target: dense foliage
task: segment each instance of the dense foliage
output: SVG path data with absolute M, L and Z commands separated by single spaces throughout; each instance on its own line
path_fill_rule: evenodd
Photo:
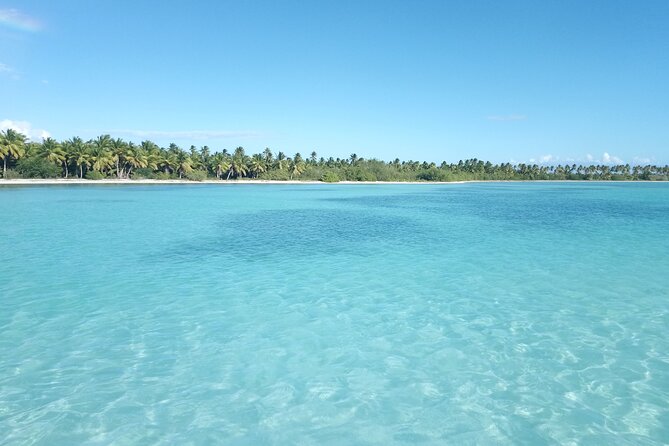
M 360 158 L 354 153 L 348 159 L 318 157 L 314 151 L 305 159 L 298 153 L 290 157 L 281 152 L 275 154 L 268 148 L 261 153 L 248 156 L 240 146 L 231 153 L 226 149 L 213 153 L 207 146 L 185 150 L 172 143 L 165 149 L 150 141 L 144 141 L 138 145 L 105 134 L 87 142 L 78 137 L 59 142 L 49 137 L 40 143 L 27 141 L 25 136 L 11 129 L 0 133 L 0 157 L 3 163 L 2 178 L 40 178 L 73 177 L 93 179 L 113 178 L 185 179 L 196 181 L 211 179 L 222 180 L 252 178 L 275 180 L 317 180 L 326 182 L 349 181 L 441 181 L 478 180 L 669 180 L 669 166 L 591 165 L 561 165 L 549 166 L 533 164 L 494 164 L 476 159 L 462 160 L 457 163 L 435 163 L 395 160 L 391 162 Z

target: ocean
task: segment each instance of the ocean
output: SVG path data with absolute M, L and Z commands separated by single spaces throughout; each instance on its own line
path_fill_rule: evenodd
M 377 185 L 306 184 L 266 185 L 89 185 L 0 187 L 0 445 L 289 445 L 453 445 L 580 444 L 657 445 L 669 443 L 669 183 L 529 182 L 497 183 Z

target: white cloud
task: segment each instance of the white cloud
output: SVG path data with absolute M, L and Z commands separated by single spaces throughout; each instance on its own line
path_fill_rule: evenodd
M 586 154 L 585 157 L 576 157 L 578 158 L 567 157 L 563 158 L 549 154 L 534 158 L 530 158 L 527 162 L 541 164 L 554 164 L 552 163 L 562 164 L 583 163 L 587 165 L 598 165 L 602 164 L 611 165 L 622 165 L 626 164 L 624 160 L 617 156 L 613 155 L 608 152 L 604 152 L 601 157 L 597 157 L 590 154 Z M 643 165 L 655 163 L 656 159 L 653 157 L 643 157 L 635 156 L 633 159 L 633 163 L 637 165 Z
M 585 159 L 586 162 L 592 164 L 625 164 L 624 160 L 614 155 L 609 154 L 608 152 L 604 152 L 600 158 L 596 158 L 590 154 L 586 154 Z M 580 159 L 576 161 L 581 161 Z
M 239 131 L 203 130 L 171 131 L 141 130 L 122 129 L 120 130 L 111 130 L 105 132 L 112 134 L 120 134 L 145 138 L 162 138 L 185 139 L 193 139 L 198 140 L 218 138 L 254 137 L 261 135 L 255 132 Z
M 539 156 L 538 158 L 530 158 L 527 162 L 534 164 L 534 163 L 541 164 L 545 164 L 557 162 L 561 159 L 557 156 L 554 156 L 550 154 L 546 154 L 546 155 Z
M 26 136 L 31 140 L 41 140 L 51 136 L 50 132 L 46 130 L 42 129 L 33 129 L 31 123 L 27 121 L 17 121 L 6 119 L 0 121 L 0 130 L 4 131 L 8 129 L 12 129 Z
M 579 162 L 589 164 L 625 164 L 625 161 L 619 157 L 606 152 L 604 152 L 601 157 L 596 157 L 591 154 L 586 154 L 584 158 L 575 158 L 569 157 L 563 158 L 549 154 L 543 155 L 537 158 L 528 159 L 530 163 L 546 164 L 558 163 L 570 163 Z M 641 158 L 635 157 L 634 161 L 638 163 L 648 163 L 655 160 L 651 158 Z
M 541 164 L 542 163 L 547 163 L 554 162 L 559 160 L 559 157 L 554 157 L 553 155 L 549 154 L 548 155 L 544 155 L 539 158 Z
M 0 25 L 4 25 L 17 30 L 33 32 L 39 31 L 42 27 L 41 23 L 36 19 L 27 15 L 16 9 L 10 8 L 12 9 L 0 9 Z
M 610 155 L 609 153 L 605 152 L 604 152 L 602 157 L 603 163 L 608 164 L 624 164 L 623 160 L 616 156 Z
M 523 115 L 519 115 L 514 114 L 510 115 L 496 115 L 488 116 L 487 119 L 493 121 L 519 121 L 526 120 L 527 116 Z

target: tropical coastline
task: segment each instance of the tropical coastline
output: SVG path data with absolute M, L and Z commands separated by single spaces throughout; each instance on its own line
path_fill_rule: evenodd
M 320 157 L 315 150 L 306 158 L 298 152 L 291 156 L 266 148 L 260 153 L 248 155 L 242 146 L 230 151 L 226 149 L 215 151 L 206 146 L 198 147 L 191 145 L 188 151 L 173 143 L 163 148 L 148 139 L 138 144 L 105 134 L 87 141 L 77 137 L 61 141 L 48 137 L 39 142 L 29 140 L 27 136 L 13 129 L 0 131 L 0 154 L 3 180 L 34 179 L 120 181 L 134 180 L 153 181 L 187 181 L 202 182 L 215 180 L 272 181 L 319 181 L 328 183 L 347 182 L 373 183 L 382 182 L 389 183 L 526 180 L 609 180 L 626 181 L 649 180 L 661 181 L 669 180 L 669 165 L 633 165 L 620 163 L 580 164 L 495 163 L 474 158 L 452 162 L 443 161 L 439 164 L 433 162 L 395 159 L 389 162 L 361 157 L 353 152 L 348 158 Z
M 145 185 L 195 185 L 199 184 L 228 186 L 237 185 L 360 185 L 438 185 L 480 183 L 583 183 L 587 184 L 606 183 L 664 183 L 660 180 L 630 180 L 626 181 L 608 180 L 471 180 L 449 181 L 340 181 L 331 183 L 315 180 L 258 180 L 254 179 L 232 180 L 203 180 L 199 181 L 174 179 L 170 180 L 144 179 L 104 179 L 98 180 L 82 179 L 5 179 L 0 178 L 0 186 L 13 186 L 82 185 L 126 185 L 130 186 Z
M 251 1 L 150 2 L 32 1 L 6 0 L 0 7 L 0 130 L 0 445 L 320 445 L 324 446 L 563 445 L 669 445 L 669 132 L 666 105 L 669 101 L 669 0 L 638 2 L 543 2 L 367 1 L 361 2 Z

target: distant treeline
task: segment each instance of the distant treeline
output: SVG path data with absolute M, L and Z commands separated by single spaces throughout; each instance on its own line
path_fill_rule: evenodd
M 66 178 L 73 177 L 93 179 L 115 178 L 122 179 L 186 179 L 197 181 L 208 179 L 226 180 L 248 178 L 274 180 L 318 180 L 327 182 L 348 181 L 434 181 L 497 180 L 669 180 L 669 167 L 650 165 L 562 165 L 512 164 L 508 163 L 494 164 L 476 159 L 470 159 L 453 163 L 443 162 L 439 164 L 415 161 L 365 159 L 352 154 L 347 159 L 319 157 L 315 151 L 304 158 L 299 152 L 290 157 L 282 152 L 275 153 L 267 147 L 262 153 L 247 155 L 242 146 L 229 153 L 227 149 L 214 153 L 206 146 L 185 150 L 172 143 L 165 149 L 150 141 L 144 141 L 138 145 L 106 134 L 86 142 L 77 136 L 61 142 L 48 137 L 40 143 L 27 141 L 27 137 L 11 129 L 0 132 L 0 156 L 3 162 L 2 178 Z

